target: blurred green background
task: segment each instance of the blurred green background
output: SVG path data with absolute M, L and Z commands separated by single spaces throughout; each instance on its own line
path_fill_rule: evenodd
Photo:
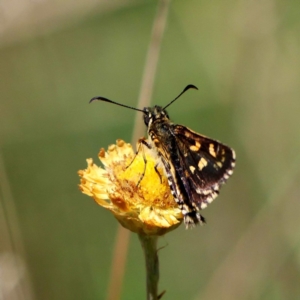
M 0 288 L 4 299 L 105 299 L 117 224 L 111 214 L 95 204 L 93 200 L 78 191 L 78 170 L 86 168 L 85 158 L 93 157 L 96 163 L 99 149 L 113 143 L 118 137 L 130 142 L 135 112 L 105 103 L 87 104 L 91 97 L 101 95 L 128 105 L 136 106 L 153 21 L 157 5 L 156 1 L 53 1 L 6 0 L 1 3 L 0 12 L 0 177 L 0 251 Z M 202 213 L 208 221 L 206 226 L 186 231 L 183 226 L 159 240 L 164 248 L 159 251 L 161 267 L 160 290 L 168 290 L 163 299 L 300 299 L 300 146 L 299 121 L 300 103 L 300 5 L 298 1 L 263 0 L 243 1 L 184 1 L 174 0 L 171 4 L 154 89 L 153 104 L 165 105 L 189 83 L 197 85 L 200 91 L 189 91 L 168 109 L 172 120 L 232 146 L 237 152 L 237 165 L 234 175 L 223 188 L 220 197 Z M 137 237 L 132 234 L 121 300 L 145 299 L 145 275 L 143 255 Z

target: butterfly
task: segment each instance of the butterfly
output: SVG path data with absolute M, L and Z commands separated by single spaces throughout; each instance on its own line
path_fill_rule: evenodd
M 183 215 L 186 227 L 193 227 L 198 224 L 202 224 L 206 221 L 199 211 L 203 209 L 218 196 L 220 187 L 232 175 L 236 158 L 234 150 L 216 140 L 209 138 L 194 131 L 184 126 L 171 122 L 166 109 L 184 93 L 190 89 L 199 89 L 195 86 L 190 84 L 173 100 L 170 103 L 163 107 L 155 105 L 154 107 L 145 107 L 143 110 L 121 104 L 100 96 L 92 98 L 90 101 L 99 100 L 115 104 L 142 112 L 144 115 L 144 122 L 147 127 L 148 139 L 140 139 L 141 143 L 154 150 L 159 158 L 167 177 L 171 192 Z

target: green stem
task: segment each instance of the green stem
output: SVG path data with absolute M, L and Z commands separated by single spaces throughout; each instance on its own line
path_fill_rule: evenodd
M 159 269 L 159 262 L 157 252 L 157 242 L 158 236 L 152 236 L 141 234 L 139 234 L 139 238 L 143 249 L 144 251 L 146 266 L 146 274 L 147 280 L 146 278 L 147 286 L 147 300 L 157 300 L 160 298 L 158 294 Z

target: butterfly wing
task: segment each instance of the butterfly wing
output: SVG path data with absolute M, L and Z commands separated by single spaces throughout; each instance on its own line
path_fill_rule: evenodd
M 203 209 L 216 198 L 219 192 L 220 185 L 226 182 L 230 175 L 232 175 L 235 164 L 235 153 L 233 149 L 215 140 L 208 138 L 193 131 L 188 128 L 181 125 L 172 124 L 172 131 L 176 137 L 177 153 L 180 163 L 183 167 L 181 172 L 184 174 L 179 174 L 180 178 L 182 178 L 182 183 L 192 204 L 195 204 L 198 208 Z

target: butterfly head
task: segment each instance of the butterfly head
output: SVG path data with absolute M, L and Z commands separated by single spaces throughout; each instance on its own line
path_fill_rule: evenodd
M 164 119 L 169 119 L 169 116 L 167 112 L 163 107 L 159 106 L 156 106 L 152 107 L 146 107 L 143 109 L 144 115 L 144 122 L 147 127 L 148 127 L 155 121 L 159 119 L 161 120 Z

